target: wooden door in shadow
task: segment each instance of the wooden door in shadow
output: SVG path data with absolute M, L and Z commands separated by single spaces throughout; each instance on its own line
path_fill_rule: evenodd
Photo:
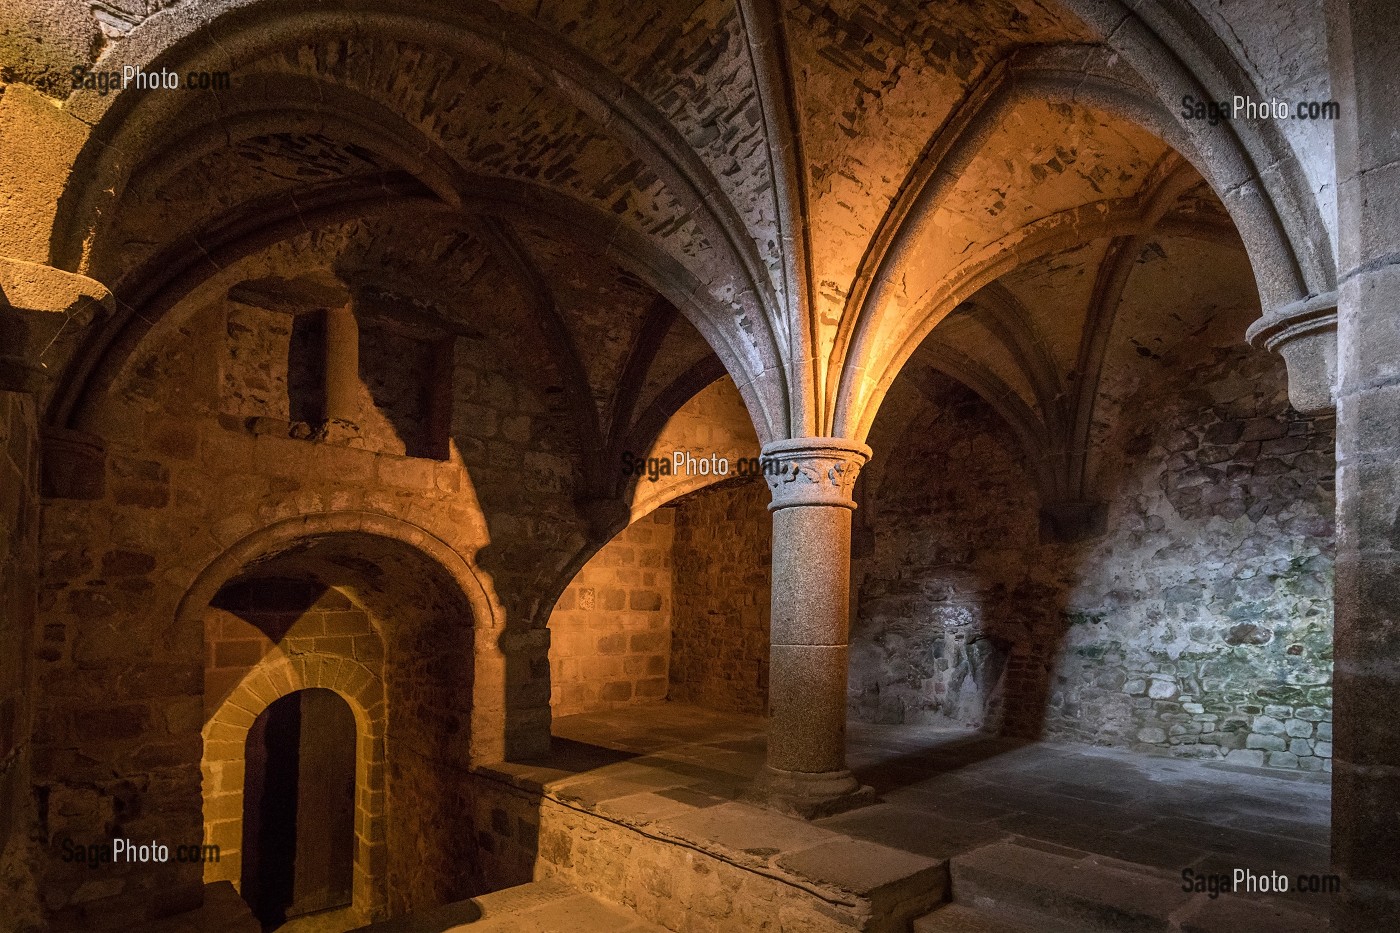
M 278 699 L 258 717 L 249 733 L 246 749 L 242 894 L 265 929 L 273 929 L 293 917 L 351 905 L 354 853 L 356 731 L 353 713 L 341 697 L 327 689 L 306 689 Z

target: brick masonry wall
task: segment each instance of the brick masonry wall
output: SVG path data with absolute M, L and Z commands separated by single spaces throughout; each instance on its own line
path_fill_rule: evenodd
M 552 704 L 554 715 L 562 716 L 663 699 L 667 693 L 668 660 L 671 650 L 673 509 L 665 508 L 652 512 L 623 530 L 590 559 L 558 599 L 550 619 Z
M 35 621 L 34 613 L 38 520 L 38 460 L 35 407 L 30 397 L 0 390 L 0 645 L 6 646 L 0 653 L 0 902 L 6 905 L 7 920 L 16 930 L 37 929 L 37 895 L 33 885 L 33 855 L 29 847 L 33 805 L 30 777 Z
M 1110 453 L 1099 485 L 1109 503 L 1107 535 L 1075 546 L 1039 542 L 1036 499 L 1015 438 L 980 400 L 949 382 L 943 402 L 914 417 L 885 467 L 883 484 L 864 498 L 874 532 L 874 552 L 856 563 L 857 609 L 853 619 L 850 710 L 864 721 L 913 722 L 939 718 L 1147 751 L 1289 769 L 1330 771 L 1333 430 L 1331 419 L 1305 419 L 1287 405 L 1282 363 L 1261 354 L 1221 348 L 1187 365 L 1170 367 L 1126 398 L 1104 449 Z
M 771 521 L 767 508 L 770 495 L 761 478 L 714 487 L 682 500 L 676 508 L 673 644 L 670 675 L 671 699 L 721 709 L 760 714 L 766 712 L 769 653 Z

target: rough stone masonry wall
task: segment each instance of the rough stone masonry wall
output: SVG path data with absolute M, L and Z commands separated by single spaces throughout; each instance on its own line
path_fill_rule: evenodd
M 104 875 L 105 887 L 93 889 L 88 869 L 59 862 L 56 848 L 66 836 L 86 845 L 119 833 L 128 837 L 185 842 L 202 832 L 199 723 L 176 715 L 192 700 L 203 700 L 204 632 L 177 623 L 177 607 L 200 571 L 237 541 L 284 520 L 314 513 L 372 514 L 413 529 L 471 560 L 499 602 L 489 643 L 506 651 L 504 678 L 472 713 L 494 723 L 490 729 L 464 729 L 455 741 L 483 744 L 547 734 L 548 675 L 545 631 L 529 629 L 544 569 L 561 565 L 583 540 L 573 513 L 567 424 L 550 412 L 536 385 L 488 340 L 467 341 L 456 359 L 452 461 L 440 462 L 249 431 L 224 415 L 219 362 L 227 331 L 227 307 L 216 303 L 165 317 L 125 370 L 111 394 L 88 414 L 85 426 L 108 443 L 106 493 L 97 501 L 46 500 L 40 602 L 47 640 L 41 658 L 35 781 L 48 800 L 46 831 L 52 847 L 43 865 L 49 912 L 57 928 L 139 927 L 151 913 L 180 909 L 201 881 L 199 866 L 143 866 Z
M 676 508 L 674 603 L 670 681 L 670 699 L 719 709 L 761 714 L 766 712 L 769 654 L 771 522 L 767 507 L 770 492 L 760 478 L 756 478 L 736 484 L 719 485 L 682 500 Z
M 668 663 L 671 645 L 673 509 L 663 508 L 648 514 L 619 533 L 589 560 L 561 595 L 550 618 L 552 707 L 556 717 L 662 699 L 666 696 Z
M 33 809 L 30 774 L 33 691 L 34 613 L 38 519 L 38 460 L 35 407 L 30 397 L 0 390 L 0 902 L 6 905 L 7 920 L 16 930 L 37 929 L 37 899 L 33 884 L 33 855 L 29 846 Z
M 874 531 L 873 553 L 853 560 L 852 577 L 857 603 L 852 619 L 848 695 L 850 716 L 865 722 L 917 723 L 946 717 L 980 727 L 993 714 L 1012 646 L 1038 630 L 1050 588 L 1025 577 L 1037 561 L 1036 504 L 1007 430 L 976 396 L 951 380 L 942 380 L 943 394 L 935 406 L 903 384 L 886 401 L 881 417 L 895 416 L 907 408 L 914 416 L 899 442 L 875 453 L 884 482 L 861 497 L 856 521 Z
M 1287 405 L 1282 365 L 1264 355 L 1220 348 L 1184 367 L 1166 367 L 1124 402 L 1101 487 L 1109 499 L 1108 534 L 1080 545 L 1040 543 L 1035 498 L 1015 439 L 986 405 L 950 383 L 944 403 L 915 416 L 867 504 L 876 512 L 874 555 L 857 564 L 858 608 L 853 621 L 851 714 L 866 721 L 904 722 L 943 717 L 1028 735 L 1039 731 L 1074 740 L 1278 768 L 1330 771 L 1333 423 L 1301 416 Z

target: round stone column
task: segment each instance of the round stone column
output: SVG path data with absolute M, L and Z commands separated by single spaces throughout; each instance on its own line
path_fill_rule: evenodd
M 340 421 L 354 423 L 357 419 L 357 401 L 360 388 L 359 373 L 359 329 L 352 307 L 347 305 L 343 307 L 326 309 L 325 316 L 325 413 L 328 421 Z
M 859 470 L 872 453 L 865 445 L 835 438 L 806 438 L 774 442 L 763 447 L 763 467 L 773 497 L 769 507 L 773 514 L 768 762 L 755 788 L 755 796 L 765 805 L 807 817 L 826 815 L 871 801 L 874 794 L 862 787 L 845 765 L 851 525 L 855 504 L 851 493 Z

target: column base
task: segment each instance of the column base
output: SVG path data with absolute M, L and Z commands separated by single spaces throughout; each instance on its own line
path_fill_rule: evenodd
M 873 804 L 878 800 L 871 787 L 862 785 L 849 770 L 814 773 L 787 771 L 766 766 L 754 783 L 741 797 L 741 801 L 805 819 L 815 819 L 833 815 Z

